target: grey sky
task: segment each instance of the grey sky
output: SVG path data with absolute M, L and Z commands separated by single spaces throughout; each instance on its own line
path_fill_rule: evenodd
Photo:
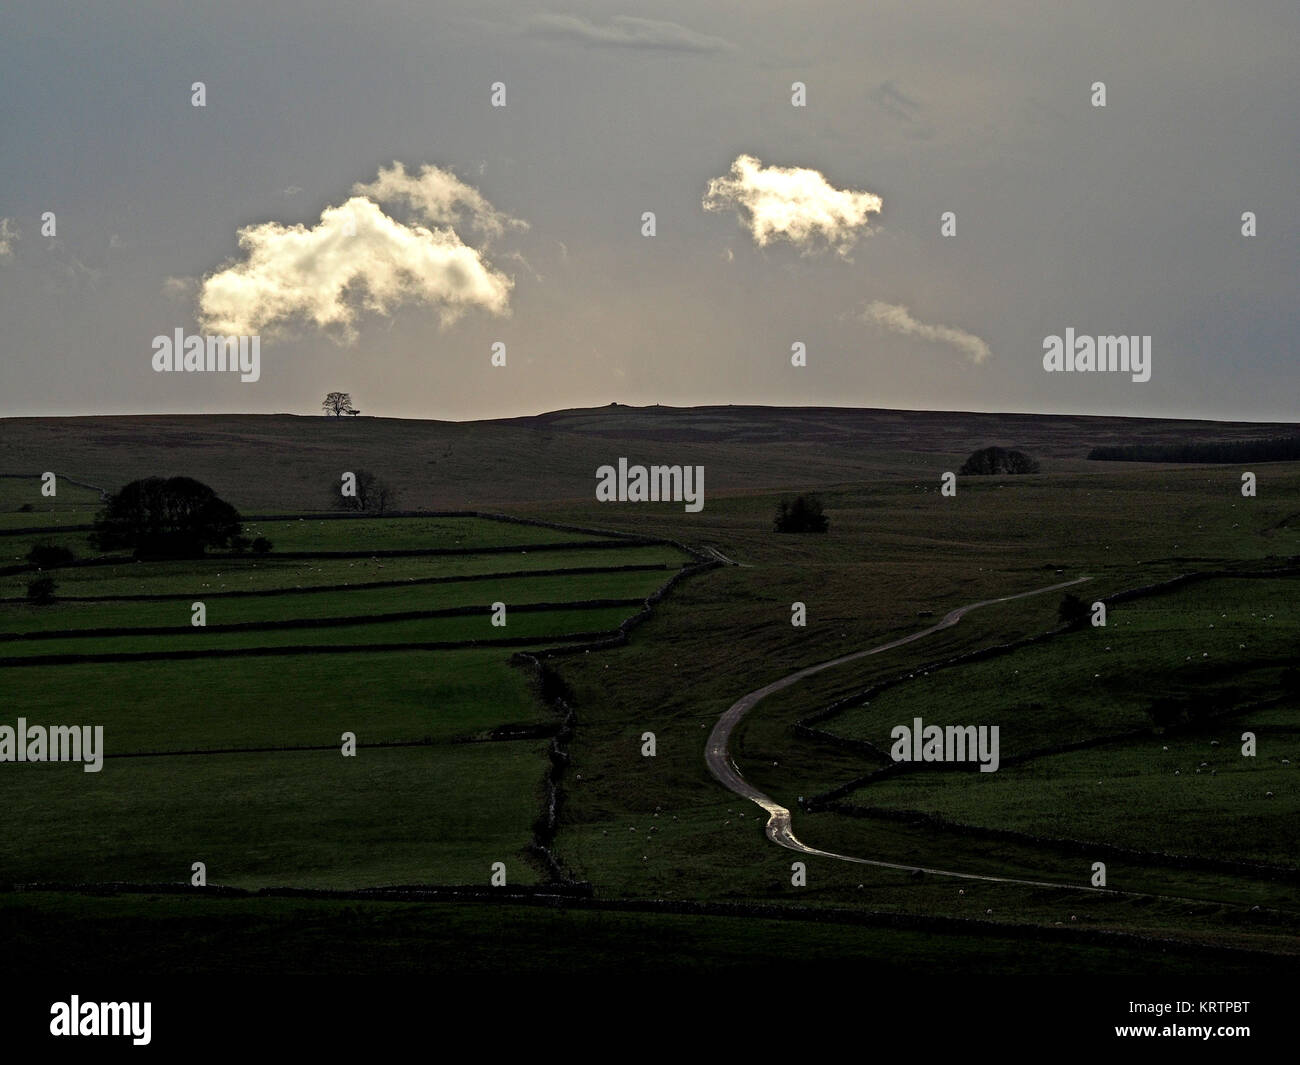
M 16 0 L 0 13 L 0 211 L 18 237 L 0 240 L 0 415 L 203 411 L 315 412 L 326 390 L 348 390 L 366 414 L 463 419 L 605 403 L 767 403 L 1295 419 L 1300 276 L 1294 200 L 1300 161 L 1300 11 L 1293 2 L 1083 3 L 1064 10 L 1035 3 L 664 3 L 639 8 L 589 3 L 316 3 L 232 0 L 193 11 L 176 4 Z M 507 227 L 481 251 L 491 267 L 513 279 L 508 317 L 474 307 L 443 328 L 437 308 L 410 301 L 357 318 L 351 344 L 301 324 L 291 339 L 264 337 L 259 382 L 151 370 L 151 338 L 199 329 L 193 291 L 167 279 L 202 279 L 239 260 L 238 229 L 264 223 L 311 226 L 393 162 L 448 169 L 521 227 Z M 884 205 L 846 255 L 775 241 L 760 248 L 733 210 L 704 211 L 706 189 L 741 156 L 820 172 L 832 187 L 878 194 Z M 1153 377 L 1043 373 L 1042 338 L 1065 331 L 1153 335 Z M 916 319 L 934 330 L 899 332 L 878 323 Z M 57 213 L 57 240 L 40 237 L 43 211 Z M 1240 235 L 1242 211 L 1257 212 L 1259 236 Z M 956 211 L 957 236 L 940 236 L 940 212 Z M 808 367 L 790 367 L 792 342 L 807 344 Z M 490 366 L 490 344 L 506 342 L 508 366 Z M 794 80 L 807 83 L 808 107 L 790 106 Z M 191 107 L 191 82 L 206 82 L 207 107 Z M 507 107 L 490 107 L 492 82 L 507 84 Z M 1092 82 L 1106 82 L 1107 107 L 1090 106 Z M 907 307 L 907 315 L 865 314 L 872 303 Z M 641 236 L 641 212 L 656 212 L 657 236 Z

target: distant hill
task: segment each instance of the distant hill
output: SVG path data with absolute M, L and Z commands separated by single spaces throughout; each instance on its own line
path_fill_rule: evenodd
M 870 479 L 928 477 L 958 466 L 972 449 L 990 444 L 1022 450 L 1040 459 L 1044 473 L 1097 471 L 1086 455 L 1096 446 L 1243 440 L 1294 434 L 1295 424 L 811 407 L 710 406 L 689 408 L 616 406 L 551 412 L 529 417 L 470 422 L 279 415 L 163 415 L 0 419 L 0 473 L 35 473 L 52 470 L 114 489 L 140 476 L 182 474 L 200 479 L 245 512 L 327 507 L 329 492 L 345 471 L 366 468 L 381 474 L 398 489 L 402 509 L 484 508 L 593 497 L 595 468 L 624 456 L 637 463 L 704 464 L 710 497 L 733 492 L 803 490 Z

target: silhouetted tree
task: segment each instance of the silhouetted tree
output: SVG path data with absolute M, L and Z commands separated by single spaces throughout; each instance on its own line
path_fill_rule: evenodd
M 791 502 L 783 500 L 778 505 L 774 521 L 774 531 L 784 533 L 827 532 L 830 520 L 824 515 L 822 502 L 817 495 L 799 495 Z
M 1064 625 L 1075 626 L 1081 625 L 1089 617 L 1090 609 L 1088 605 L 1074 593 L 1067 593 L 1063 598 L 1058 608 L 1058 618 Z
M 44 605 L 53 602 L 55 597 L 56 583 L 52 577 L 42 576 L 29 582 L 26 589 L 26 598 L 35 604 Z
M 396 492 L 388 483 L 371 471 L 359 468 L 355 473 L 355 496 L 344 496 L 338 486 L 333 489 L 333 498 L 335 505 L 343 509 L 370 513 L 383 514 L 395 503 Z
M 137 558 L 199 557 L 209 546 L 227 546 L 242 532 L 241 517 L 234 507 L 219 498 L 210 487 L 188 477 L 153 477 L 132 482 L 115 494 L 108 496 L 105 508 L 96 519 L 92 542 L 105 551 L 129 546 Z
M 355 410 L 349 393 L 337 391 L 327 393 L 322 405 L 327 415 L 339 416 L 343 414 L 356 414 L 360 412 Z
M 47 569 L 69 564 L 75 560 L 74 553 L 66 547 L 54 544 L 46 543 L 34 545 L 25 558 L 40 569 Z
M 1021 452 L 993 446 L 978 450 L 971 454 L 963 464 L 959 471 L 960 475 L 993 475 L 1035 473 L 1039 472 L 1039 464 L 1033 459 Z

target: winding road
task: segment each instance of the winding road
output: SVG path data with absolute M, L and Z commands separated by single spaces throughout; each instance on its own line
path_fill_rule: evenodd
M 766 835 L 772 841 L 794 852 L 864 865 L 970 880 L 1072 890 L 1081 890 L 1109 894 L 1112 890 L 1089 885 L 1039 881 L 951 871 L 862 858 L 825 851 L 805 845 L 793 833 L 790 811 L 746 781 L 729 754 L 729 742 L 736 725 L 762 699 L 822 671 L 911 643 L 954 625 L 969 611 L 982 607 L 1068 588 L 1091 579 L 1081 578 L 1021 593 L 977 602 L 952 610 L 937 624 L 904 637 L 864 650 L 851 653 L 801 670 L 779 679 L 742 697 L 721 716 L 710 734 L 705 754 L 706 763 L 712 775 L 733 793 L 756 804 L 767 813 Z

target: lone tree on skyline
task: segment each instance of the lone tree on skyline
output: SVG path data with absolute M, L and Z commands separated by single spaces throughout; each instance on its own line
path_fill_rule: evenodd
M 360 413 L 352 404 L 350 393 L 338 391 L 333 391 L 328 393 L 323 402 L 322 406 L 327 416 L 331 415 L 340 416 L 344 414 L 355 415 Z
M 188 477 L 152 477 L 132 482 L 108 498 L 104 509 L 95 520 L 92 542 L 102 550 L 130 547 L 137 558 L 177 558 L 200 557 L 208 546 L 229 546 L 242 532 L 241 517 L 234 507 L 219 498 L 210 487 Z

